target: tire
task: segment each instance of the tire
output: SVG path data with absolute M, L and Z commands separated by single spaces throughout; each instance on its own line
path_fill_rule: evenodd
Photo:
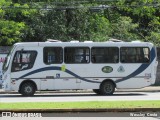
M 93 89 L 93 93 L 94 92 L 98 95 L 100 95 L 101 94 L 99 89 Z
M 110 81 L 105 81 L 107 82 L 103 82 L 100 87 L 100 91 L 101 95 L 112 95 L 114 93 L 115 89 L 115 84 L 114 83 Z
M 23 96 L 33 96 L 36 90 L 34 84 L 30 82 L 25 82 L 27 83 L 23 83 L 21 87 L 20 92 Z

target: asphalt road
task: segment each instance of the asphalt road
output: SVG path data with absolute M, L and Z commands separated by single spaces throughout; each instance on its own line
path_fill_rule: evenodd
M 158 87 L 156 88 L 149 88 L 138 91 L 131 91 L 125 92 L 127 91 L 116 92 L 111 96 L 103 96 L 95 95 L 97 94 L 91 92 L 87 93 L 81 93 L 77 92 L 73 93 L 60 93 L 55 92 L 45 93 L 39 93 L 32 97 L 24 97 L 19 94 L 13 93 L 6 93 L 0 92 L 0 102 L 59 102 L 78 101 L 105 101 L 132 100 L 160 100 L 160 88 Z M 81 112 L 74 113 L 70 112 L 68 113 L 42 113 L 42 117 L 40 118 L 30 118 L 32 117 L 27 118 L 23 118 L 24 119 L 31 120 L 29 119 L 40 120 L 54 120 L 52 119 L 61 120 L 98 120 L 96 119 L 101 120 L 156 120 L 160 119 L 160 114 L 159 112 L 155 112 L 156 115 L 157 113 L 157 117 L 147 117 L 149 116 L 141 117 L 134 117 L 130 115 L 134 112 L 108 112 L 108 113 L 103 112 L 99 112 L 79 113 Z M 1 120 L 21 120 L 22 118 L 23 117 L 14 117 L 12 118 L 0 117 Z M 155 114 L 152 112 L 135 112 L 137 114 L 145 113 L 146 116 L 148 113 Z
M 132 100 L 160 100 L 160 92 L 156 92 L 153 91 L 149 92 L 116 92 L 111 96 L 101 96 L 97 95 L 94 93 L 42 93 L 36 94 L 32 97 L 24 97 L 19 94 L 0 94 L 0 102 L 61 102 L 78 101 L 115 101 Z

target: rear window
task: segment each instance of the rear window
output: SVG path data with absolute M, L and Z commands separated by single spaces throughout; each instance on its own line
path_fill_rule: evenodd
M 121 62 L 124 63 L 148 63 L 150 60 L 150 51 L 148 47 L 121 47 L 120 51 L 121 55 Z

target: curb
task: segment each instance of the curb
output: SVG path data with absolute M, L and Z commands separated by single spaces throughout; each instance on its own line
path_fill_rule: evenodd
M 30 112 L 35 113 L 33 112 L 40 113 L 61 113 L 74 112 L 72 113 L 77 112 L 160 112 L 160 108 L 112 108 L 110 109 L 102 108 L 100 109 L 0 109 L 0 112 L 18 112 L 25 113 L 23 112 L 28 113 Z

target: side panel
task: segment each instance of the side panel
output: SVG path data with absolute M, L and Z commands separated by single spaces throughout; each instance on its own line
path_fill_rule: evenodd
M 48 65 L 43 62 L 43 47 L 24 47 L 26 48 L 21 47 L 16 50 L 34 50 L 38 51 L 37 57 L 35 61 L 35 63 L 32 69 L 24 70 L 17 72 L 12 72 L 11 75 L 11 79 L 16 81 L 16 84 L 12 84 L 13 91 L 14 90 L 18 90 L 20 85 L 23 80 L 30 80 L 34 81 L 37 85 L 38 90 L 48 90 L 69 89 L 99 89 L 99 87 L 102 81 L 109 79 L 116 83 L 116 87 L 119 88 L 139 88 L 151 85 L 155 80 L 152 80 L 155 78 L 152 78 L 153 74 L 153 69 L 155 69 L 155 51 L 151 51 L 151 62 L 142 64 L 143 63 L 120 63 L 122 62 L 116 63 L 105 63 L 107 64 L 101 63 L 98 64 L 94 63 L 90 63 L 68 64 L 48 64 Z
M 150 61 L 148 63 L 144 63 L 138 64 L 139 63 L 131 64 L 123 64 L 124 68 L 128 68 L 126 69 L 130 71 L 130 73 L 128 73 L 122 78 L 116 81 L 117 85 L 117 88 L 140 88 L 145 87 L 151 85 L 155 82 L 155 76 L 154 72 L 155 70 L 155 66 L 157 66 L 156 59 L 156 53 L 154 47 L 150 47 Z M 133 68 L 133 72 L 132 70 Z M 140 66 L 137 66 L 138 65 Z M 136 66 L 138 67 L 135 67 Z
M 124 70 L 124 72 L 120 73 L 122 72 L 118 72 L 117 75 L 120 74 L 118 75 L 122 77 L 117 78 L 117 80 L 115 81 L 117 85 L 117 88 L 140 88 L 151 85 L 151 80 L 152 82 L 151 75 L 152 71 L 151 67 L 152 67 L 151 65 L 143 71 L 141 73 L 140 67 L 143 65 L 141 64 L 121 64 L 120 67 L 122 66 Z

